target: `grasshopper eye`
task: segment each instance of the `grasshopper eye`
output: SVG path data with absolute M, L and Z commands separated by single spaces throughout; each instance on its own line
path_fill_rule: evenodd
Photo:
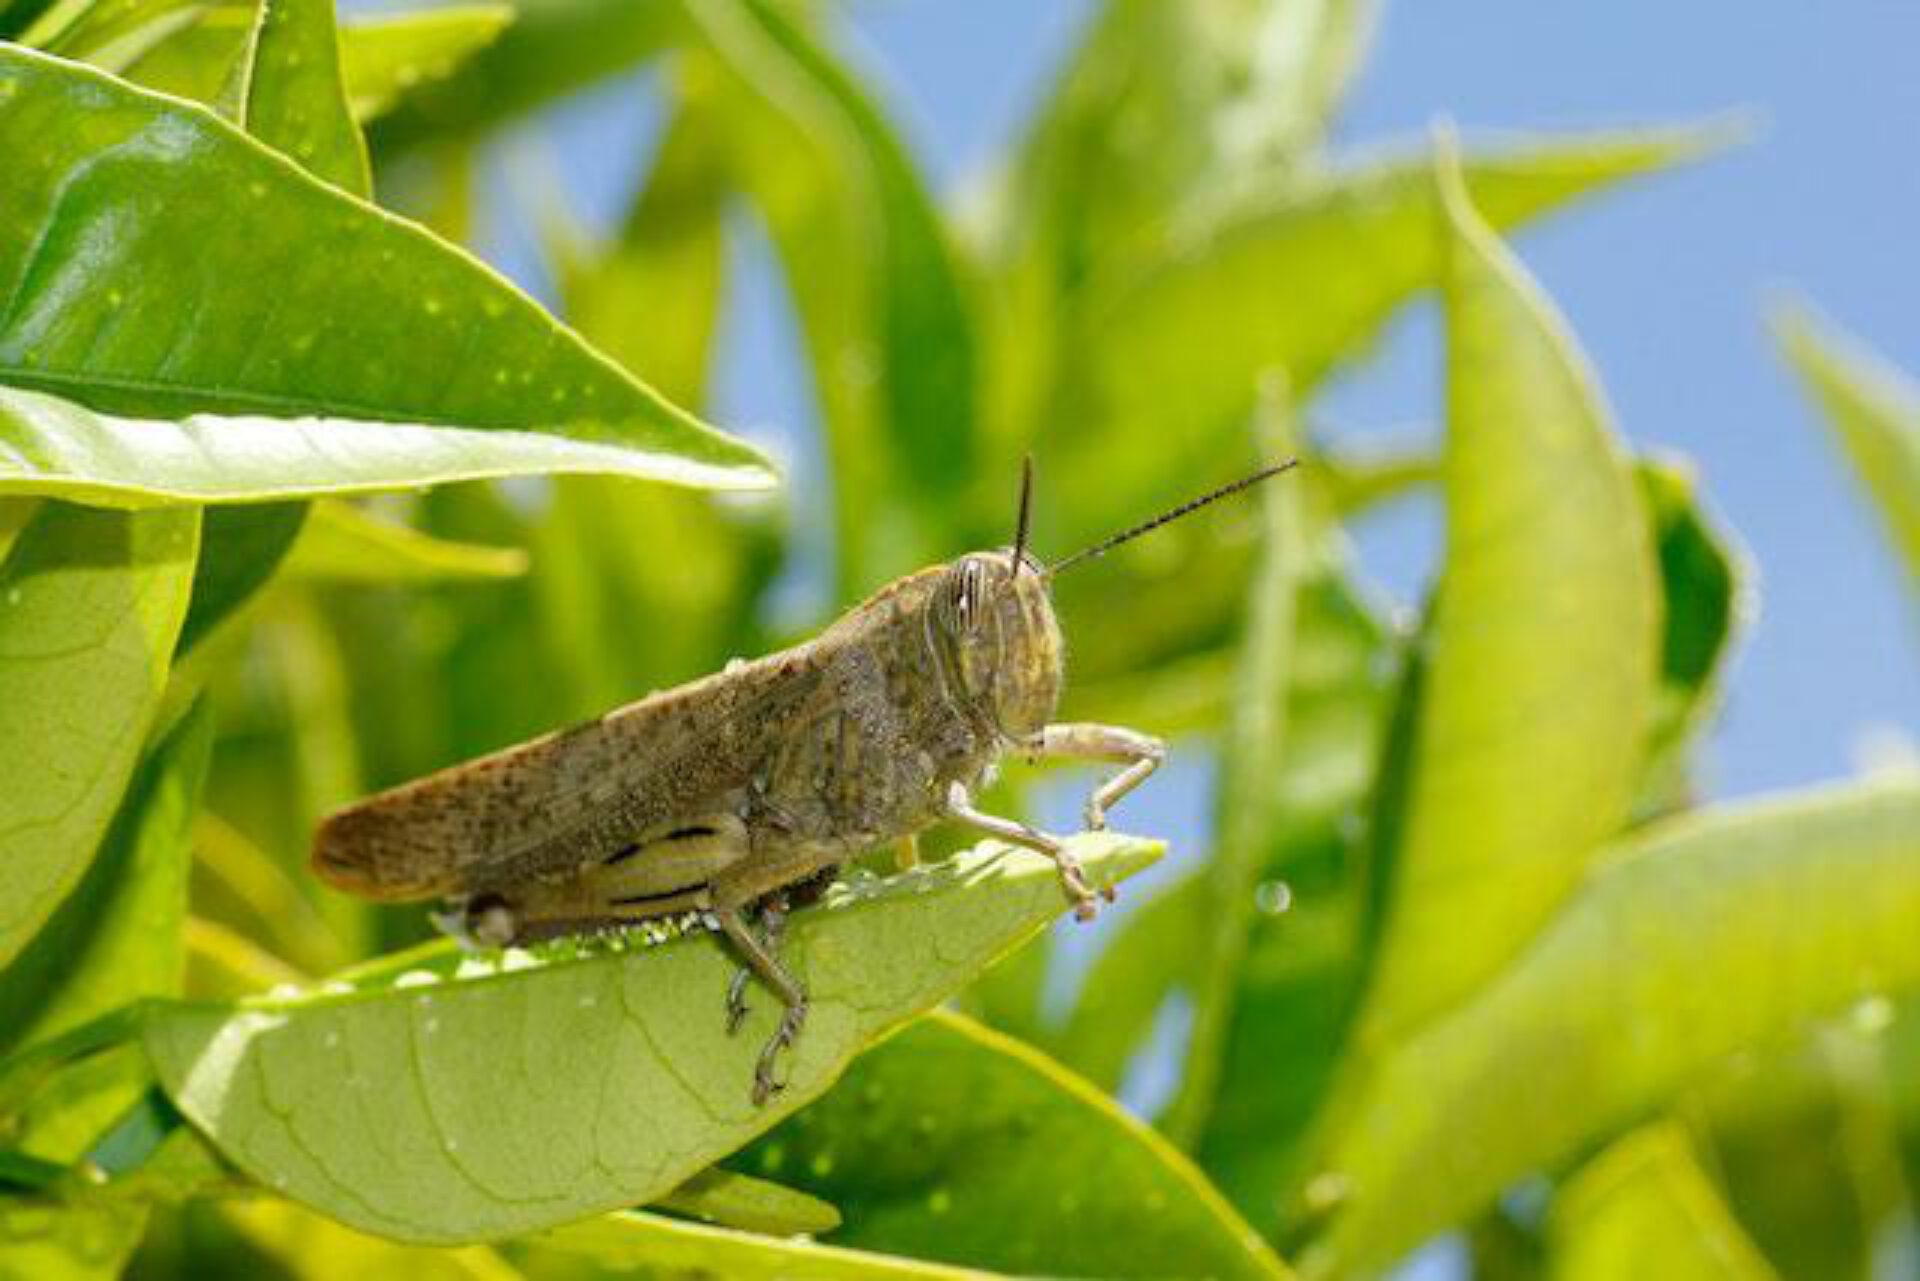
M 986 583 L 984 571 L 977 563 L 969 561 L 961 569 L 954 602 L 954 615 L 962 631 L 971 631 L 977 624 L 983 614 Z

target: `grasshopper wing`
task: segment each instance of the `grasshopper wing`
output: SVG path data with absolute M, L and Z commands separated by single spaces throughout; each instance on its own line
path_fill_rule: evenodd
M 737 812 L 750 780 L 779 741 L 778 725 L 811 717 L 823 689 L 818 668 L 803 646 L 639 700 L 586 723 L 453 767 L 368 798 L 323 820 L 316 832 L 311 862 L 317 874 L 337 887 L 371 899 L 397 901 L 463 892 L 483 883 L 562 875 L 588 861 L 610 857 L 650 831 L 696 816 Z

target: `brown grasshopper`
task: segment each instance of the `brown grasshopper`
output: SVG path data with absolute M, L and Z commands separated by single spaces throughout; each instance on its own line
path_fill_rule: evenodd
M 1108 762 L 1122 766 L 1091 793 L 1084 812 L 1088 829 L 1103 829 L 1107 811 L 1165 759 L 1161 741 L 1121 727 L 1050 723 L 1063 682 L 1063 646 L 1050 595 L 1051 577 L 1074 564 L 1295 465 L 1291 460 L 1219 489 L 1045 568 L 1026 553 L 1032 469 L 1024 472 L 1016 537 L 1011 549 L 970 553 L 892 582 L 804 644 L 641 699 L 591 721 L 422 778 L 331 814 L 316 831 L 312 859 L 317 874 L 338 888 L 378 901 L 450 898 L 443 925 L 473 944 L 503 946 L 690 915 L 722 931 L 745 963 L 727 992 L 728 1029 L 739 1027 L 749 971 L 784 1001 L 784 1017 L 758 1059 L 752 1096 L 757 1104 L 778 1088 L 773 1064 L 806 1020 L 808 994 L 777 958 L 779 937 L 789 902 L 871 848 L 949 820 L 1050 856 L 1079 918 L 1093 917 L 1097 899 L 1062 839 L 977 808 L 973 798 L 1003 754 Z M 755 933 L 747 914 L 757 909 L 765 934 Z

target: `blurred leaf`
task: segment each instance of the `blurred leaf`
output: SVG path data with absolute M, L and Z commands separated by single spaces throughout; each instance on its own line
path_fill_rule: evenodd
M 1317 1273 L 1340 1273 L 1382 1263 L 1481 1206 L 1511 1182 L 1627 1125 L 1737 1049 L 1766 1043 L 1850 1002 L 1920 987 L 1920 934 L 1910 927 L 1920 909 L 1920 783 L 1891 780 L 1799 793 L 1783 800 L 1710 809 L 1655 824 L 1596 864 L 1584 884 L 1520 958 L 1468 1000 L 1380 1058 L 1337 1125 L 1316 1181 L 1336 1207 L 1314 1250 Z
M 285 564 L 291 577 L 350 582 L 395 583 L 469 579 L 514 578 L 526 572 L 528 557 L 518 548 L 474 545 L 439 539 L 399 523 L 385 520 L 345 502 L 324 500 L 316 504 Z
M 438 147 L 472 139 L 509 120 L 644 61 L 668 48 L 685 33 L 678 0 L 515 0 L 513 21 L 493 42 L 470 57 L 445 81 L 420 87 L 377 123 L 370 137 L 377 158 L 391 157 L 423 145 Z
M 916 1260 L 845 1249 L 804 1240 L 777 1239 L 720 1227 L 682 1222 L 647 1213 L 625 1212 L 605 1215 L 528 1238 L 539 1262 L 543 1256 L 575 1255 L 592 1267 L 577 1272 L 559 1271 L 557 1275 L 587 1278 L 634 1272 L 650 1275 L 727 1277 L 731 1281 L 857 1281 L 922 1278 L 958 1280 L 985 1275 Z M 542 1266 L 534 1270 L 542 1278 L 556 1275 L 553 1268 Z
M 0 816 L 0 967 L 12 962 L 84 873 L 115 811 L 162 693 L 170 654 L 184 613 L 200 525 L 197 512 L 106 513 L 49 503 L 41 505 L 0 570 L 0 756 Z
M 515 10 L 506 5 L 469 4 L 343 20 L 338 27 L 340 68 L 354 120 L 363 125 L 393 109 L 404 95 L 422 85 L 450 76 L 465 60 L 494 40 L 511 21 Z M 255 16 L 250 9 L 212 8 L 196 22 L 164 40 L 121 71 L 122 76 L 151 89 L 202 102 L 213 101 L 244 47 Z
M 817 1235 L 837 1229 L 843 1220 L 833 1204 L 779 1184 L 716 1168 L 707 1169 L 653 1202 L 654 1207 L 680 1215 L 743 1230 L 778 1236 Z
M 1313 573 L 1309 565 L 1318 531 L 1309 524 L 1298 476 L 1285 475 L 1267 483 L 1259 497 L 1261 520 L 1260 552 L 1248 588 L 1214 806 L 1214 846 L 1194 905 L 1204 923 L 1189 936 L 1198 942 L 1190 996 L 1192 1021 L 1177 1092 L 1158 1124 L 1175 1142 L 1191 1147 L 1203 1129 L 1218 1083 L 1238 985 L 1256 912 L 1255 891 L 1269 865 L 1282 809 L 1276 783 L 1288 753 L 1287 711 L 1294 687 L 1301 586 Z M 1291 407 L 1280 393 L 1261 406 L 1258 423 L 1262 454 L 1271 458 L 1294 457 Z
M 1694 743 L 1718 707 L 1729 662 L 1749 604 L 1743 592 L 1752 572 L 1731 536 L 1707 510 L 1690 471 L 1683 463 L 1641 460 L 1636 473 L 1650 521 L 1652 542 L 1658 559 L 1663 591 L 1660 685 L 1639 808 L 1644 811 L 1683 806 L 1690 799 L 1689 760 Z
M 787 1064 L 789 1088 L 763 1109 L 749 1101 L 752 1059 L 778 1017 L 774 1002 L 760 1000 L 737 1038 L 726 1035 L 721 1000 L 735 963 L 709 935 L 625 953 L 605 948 L 567 963 L 563 944 L 543 963 L 516 951 L 497 959 L 463 958 L 446 948 L 401 961 L 406 974 L 372 972 L 345 988 L 224 1006 L 155 1007 L 145 1025 L 145 1045 L 172 1099 L 231 1161 L 261 1182 L 351 1225 L 405 1242 L 449 1242 L 503 1237 L 660 1196 L 823 1091 L 870 1040 L 946 995 L 1064 908 L 1052 863 L 1036 855 L 986 850 L 869 893 L 847 892 L 794 918 L 784 957 L 813 995 L 813 1017 Z M 1079 849 L 1095 879 L 1108 882 L 1153 861 L 1158 847 L 1117 838 L 1084 838 Z
M 40 162 L 16 176 L 0 229 L 0 278 L 13 302 L 0 325 L 0 378 L 58 389 L 107 412 L 168 415 L 215 411 L 371 417 L 487 429 L 511 452 L 525 452 L 528 433 L 554 433 L 608 470 L 686 484 L 753 487 L 771 479 L 754 451 L 705 427 L 613 367 L 513 288 L 456 249 L 306 176 L 197 107 L 127 87 L 84 68 L 21 50 L 0 49 L 0 148 L 29 148 Z M 276 445 L 302 450 L 302 427 L 286 423 L 268 436 L 255 426 L 253 456 Z M 421 432 L 369 427 L 354 433 L 367 441 L 397 439 L 418 449 Z M 184 468 L 202 490 L 233 497 L 231 473 L 212 484 L 199 468 Z M 470 438 L 456 456 L 475 475 L 502 471 L 476 455 Z M 161 466 L 172 441 L 147 435 L 142 461 Z M 185 325 L 180 299 L 196 299 L 192 325 Z M 270 469 L 284 479 L 310 460 Z M 128 479 L 114 468 L 102 480 L 118 488 Z M 260 496 L 257 472 L 241 486 Z M 347 432 L 329 425 L 328 448 Z M 56 415 L 71 431 L 88 425 Z
M 1902 1178 L 1880 1043 L 1891 1008 L 1886 1000 L 1868 1000 L 1856 1008 L 1849 1022 L 1821 1029 L 1785 1054 L 1741 1057 L 1701 1091 L 1701 1103 L 1691 1110 L 1702 1117 L 1712 1165 L 1726 1189 L 1730 1207 L 1756 1243 L 1786 1277 L 1870 1278 L 1879 1248 L 1912 1214 Z
M 1003 460 L 1060 425 L 1049 421 L 1047 399 L 1062 364 L 1077 358 L 1073 337 L 1082 293 L 1099 277 L 1128 274 L 1163 254 L 1180 211 L 1195 203 L 1215 203 L 1258 191 L 1284 190 L 1317 149 L 1328 118 L 1364 47 L 1372 24 L 1373 0 L 1303 0 L 1279 5 L 1250 0 L 1198 0 L 1174 5 L 1151 0 L 1110 0 L 1099 10 L 1023 142 L 989 209 L 984 253 L 996 263 L 996 300 L 1002 312 L 984 332 L 993 339 L 993 427 Z
M 25 26 L 18 39 L 22 44 L 67 58 L 86 61 L 114 73 L 178 30 L 192 24 L 200 7 L 195 0 L 55 0 L 42 6 L 31 25 Z
M 688 69 L 692 100 L 720 123 L 734 180 L 754 201 L 778 250 L 807 338 L 834 486 L 839 595 L 850 596 L 949 551 L 944 531 L 927 528 L 929 516 L 950 511 L 975 476 L 975 336 L 940 220 L 905 148 L 857 81 L 779 5 L 760 0 L 716 0 L 687 9 L 708 56 L 705 81 Z
M 177 725 L 141 764 L 128 787 L 116 817 L 85 876 L 23 952 L 0 975 L 0 1052 L 69 1030 L 142 996 L 178 995 L 184 966 L 183 928 L 186 908 L 190 825 L 197 805 L 211 738 L 211 720 L 201 708 Z
M 1347 166 L 1260 211 L 1246 211 L 1177 247 L 1155 268 L 1112 290 L 1090 312 L 1087 376 L 1073 400 L 1076 455 L 1100 451 L 1100 489 L 1136 502 L 1168 495 L 1168 478 L 1192 475 L 1191 461 L 1215 454 L 1253 404 L 1262 371 L 1283 369 L 1296 396 L 1304 398 L 1338 362 L 1355 354 L 1408 298 L 1437 282 L 1443 263 L 1432 229 L 1438 213 L 1428 156 Z M 1475 204 L 1495 228 L 1511 227 L 1596 188 L 1695 159 L 1724 142 L 1724 130 L 1698 128 L 1554 139 L 1468 159 L 1466 177 Z M 1135 439 L 1156 435 L 1162 449 L 1113 450 L 1114 432 Z M 1112 510 L 1096 507 L 1082 516 L 1099 528 L 1116 517 Z
M 1583 1166 L 1556 1198 L 1550 1230 L 1551 1248 L 1549 1275 L 1555 1281 L 1604 1281 L 1642 1274 L 1658 1259 L 1659 1276 L 1677 1281 L 1764 1281 L 1774 1271 L 1741 1230 L 1676 1127 L 1668 1124 L 1647 1127 L 1625 1136 Z
M 855 1062 L 839 1084 L 736 1159 L 737 1167 L 781 1179 L 833 1201 L 846 1219 L 834 1242 L 1023 1275 L 1281 1277 L 1287 1273 L 1258 1237 L 1177 1152 L 1101 1094 L 1030 1048 L 954 1014 L 936 1013 L 920 1019 Z
M 1311 465 L 1325 477 L 1336 510 L 1348 520 L 1418 490 L 1440 484 L 1442 464 L 1438 451 L 1430 446 L 1396 445 L 1323 449 L 1316 452 Z
M 1651 725 L 1656 686 L 1658 582 L 1639 493 L 1584 360 L 1552 306 L 1467 204 L 1458 173 L 1443 162 L 1440 178 L 1447 220 L 1448 432 L 1445 461 L 1447 541 L 1406 821 L 1389 896 L 1385 932 L 1357 1035 L 1367 1047 L 1385 1046 L 1466 996 L 1517 952 L 1579 878 L 1594 848 L 1624 824 Z
M 360 1281 L 515 1281 L 521 1274 L 491 1249 L 474 1245 L 458 1249 L 431 1249 L 391 1243 L 347 1228 L 293 1204 L 269 1198 L 230 1201 L 220 1208 L 224 1218 L 285 1270 L 287 1276 L 308 1281 L 334 1281 L 345 1276 Z
M 354 118 L 364 124 L 392 110 L 401 98 L 421 85 L 451 76 L 464 62 L 495 41 L 516 17 L 514 5 L 480 3 L 437 7 L 420 11 L 365 16 L 340 27 L 341 65 Z
M 1828 421 L 1864 487 L 1875 502 L 1893 544 L 1916 581 L 1920 581 L 1920 386 L 1854 337 L 1801 303 L 1790 303 L 1775 309 L 1771 319 L 1776 341 Z

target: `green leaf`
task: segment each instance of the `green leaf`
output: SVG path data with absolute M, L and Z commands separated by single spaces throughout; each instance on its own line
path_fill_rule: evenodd
M 1547 1168 L 1648 1113 L 1738 1049 L 1765 1044 L 1849 1003 L 1920 988 L 1920 933 L 1911 928 L 1920 910 L 1920 784 L 1909 778 L 1828 788 L 1773 801 L 1706 810 L 1656 824 L 1597 864 L 1582 887 L 1518 959 L 1470 999 L 1379 1059 L 1341 1120 L 1314 1182 L 1336 1209 L 1314 1249 L 1317 1273 L 1344 1275 L 1382 1263 L 1485 1205 L 1502 1189 L 1530 1171 Z
M 504 1237 L 660 1196 L 822 1092 L 870 1040 L 946 996 L 1064 908 L 1053 864 L 1029 853 L 986 849 L 871 891 L 851 888 L 793 919 L 784 957 L 813 995 L 812 1017 L 787 1065 L 788 1089 L 762 1109 L 748 1099 L 753 1059 L 778 1018 L 773 1001 L 759 1000 L 738 1037 L 727 1036 L 721 1004 L 734 964 L 713 936 L 702 935 L 657 948 L 601 949 L 568 962 L 563 945 L 544 964 L 521 953 L 464 959 L 445 948 L 401 961 L 405 975 L 375 970 L 342 987 L 227 1006 L 157 1006 L 146 1021 L 145 1045 L 172 1100 L 229 1159 L 261 1183 L 353 1226 L 406 1242 L 450 1242 Z M 1092 875 L 1108 882 L 1153 861 L 1157 846 L 1107 836 L 1076 841 Z
M 807 338 L 834 479 L 839 588 L 845 596 L 949 551 L 945 531 L 927 528 L 929 516 L 949 511 L 975 479 L 975 336 L 940 220 L 905 148 L 858 82 L 780 6 L 760 0 L 719 0 L 687 9 L 709 58 L 688 75 L 707 74 L 688 91 L 720 123 L 734 180 L 755 202 L 778 250 Z M 867 496 L 891 493 L 900 499 L 881 507 Z
M 979 1272 L 798 1240 L 779 1239 L 718 1227 L 682 1222 L 643 1212 L 625 1212 L 606 1215 L 529 1238 L 528 1244 L 543 1254 L 581 1257 L 598 1265 L 593 1275 L 634 1272 L 656 1275 L 697 1275 L 726 1277 L 733 1281 L 887 1281 L 925 1278 L 929 1281 L 955 1281 L 983 1276 Z
M 464 61 L 492 42 L 511 21 L 515 10 L 505 5 L 471 4 L 347 20 L 338 25 L 340 69 L 354 120 L 363 125 L 393 110 L 403 97 L 420 86 L 451 76 Z M 201 102 L 211 102 L 226 82 L 247 41 L 255 17 L 251 10 L 216 7 L 121 69 L 123 77 L 151 89 Z
M 284 568 L 291 577 L 341 582 L 398 583 L 517 577 L 527 571 L 527 554 L 518 548 L 473 545 L 436 538 L 403 524 L 387 521 L 345 502 L 328 500 L 315 504 Z
M 776 1236 L 820 1235 L 838 1228 L 843 1220 L 833 1204 L 783 1185 L 713 1167 L 698 1174 L 653 1203 L 655 1207 L 683 1216 L 734 1228 Z
M 1082 414 L 1073 441 L 1077 455 L 1101 452 L 1100 488 L 1136 502 L 1169 494 L 1170 478 L 1192 473 L 1170 463 L 1168 449 L 1112 449 L 1114 431 L 1178 442 L 1179 460 L 1213 455 L 1246 418 L 1264 371 L 1283 370 L 1295 395 L 1304 399 L 1339 361 L 1357 353 L 1408 298 L 1438 282 L 1444 260 L 1432 229 L 1439 212 L 1429 156 L 1415 156 L 1340 168 L 1264 210 L 1243 211 L 1186 243 L 1136 280 L 1111 288 L 1104 303 L 1090 304 L 1087 380 L 1070 406 Z M 1548 140 L 1469 158 L 1466 177 L 1475 204 L 1495 227 L 1510 228 L 1599 187 L 1692 160 L 1722 144 L 1724 130 L 1697 128 Z M 1112 508 L 1085 512 L 1091 528 L 1103 528 L 1122 514 Z
M 341 43 L 335 27 L 333 0 L 258 0 L 258 18 L 250 39 L 237 120 L 248 134 L 288 157 L 319 179 L 363 198 L 371 196 L 371 180 L 365 144 L 348 105 L 341 69 Z
M 211 740 L 211 721 L 203 709 L 187 715 L 139 767 L 100 850 L 82 880 L 24 952 L 0 976 L 0 1053 L 67 1031 L 143 996 L 178 995 L 183 971 L 190 827 L 197 804 Z
M 231 504 L 415 489 L 421 486 L 525 474 L 592 474 L 679 479 L 731 488 L 762 483 L 765 472 L 684 463 L 643 445 L 607 438 L 569 425 L 557 431 L 484 429 L 317 418 L 292 419 L 194 414 L 175 421 L 127 418 L 97 412 L 46 393 L 0 387 L 0 493 L 42 494 L 99 506 L 142 507 L 170 504 Z
M 116 809 L 160 700 L 174 643 L 183 618 L 198 540 L 199 520 L 196 512 L 110 513 L 42 503 L 0 570 L 0 756 L 0 878 L 0 965 L 11 963 L 84 873 Z
M 1625 823 L 1650 731 L 1656 690 L 1658 579 L 1641 498 L 1587 365 L 1550 303 L 1468 205 L 1455 170 L 1443 166 L 1449 419 L 1444 472 L 1447 513 L 1446 547 L 1407 812 L 1387 907 L 1386 930 L 1358 1034 L 1368 1047 L 1382 1047 L 1465 996 L 1515 954 L 1579 878 L 1596 846 Z
M 1920 386 L 1857 339 L 1804 305 L 1795 303 L 1776 308 L 1771 319 L 1776 341 L 1827 419 L 1865 489 L 1874 500 L 1892 542 L 1916 582 L 1920 582 Z
M 599 469 L 692 485 L 751 488 L 771 481 L 765 464 L 751 449 L 706 427 L 621 372 L 480 263 L 420 230 L 314 180 L 198 107 L 131 88 L 83 67 L 17 49 L 0 49 L 0 149 L 37 158 L 12 178 L 0 236 L 0 379 L 54 390 L 108 412 L 167 417 L 197 412 L 321 415 L 457 425 L 518 450 L 555 439 L 600 459 Z M 282 423 L 270 432 L 253 429 L 254 454 L 282 445 L 295 454 L 274 472 L 289 476 L 314 447 L 300 442 L 316 424 Z M 480 475 L 500 468 L 470 447 L 457 460 Z M 157 439 L 141 458 L 162 464 L 168 442 Z M 419 432 L 400 431 L 397 441 L 423 444 Z M 362 433 L 370 446 L 392 429 Z M 128 478 L 112 472 L 104 479 L 118 489 Z
M 1671 1123 L 1647 1127 L 1624 1137 L 1581 1168 L 1555 1199 L 1550 1227 L 1551 1252 L 1547 1274 L 1554 1281 L 1606 1281 L 1639 1273 L 1656 1259 L 1661 1276 L 1680 1281 L 1765 1281 L 1776 1274 L 1742 1231 L 1694 1155 L 1682 1132 Z
M 343 23 L 340 28 L 341 66 L 354 118 L 363 124 L 382 116 L 418 86 L 447 78 L 470 58 L 494 42 L 514 20 L 517 9 L 509 4 L 453 4 L 416 12 L 375 15 Z
M 1109 0 L 1087 25 L 1087 32 L 1028 131 L 986 212 L 982 254 L 994 262 L 996 317 L 982 332 L 992 341 L 992 428 L 1004 458 L 1014 457 L 1036 437 L 1058 431 L 1049 402 L 1063 367 L 1080 358 L 1074 340 L 1086 295 L 1102 279 L 1130 274 L 1163 256 L 1192 205 L 1235 201 L 1254 191 L 1283 191 L 1311 161 L 1372 28 L 1372 0 L 1308 0 L 1280 5 L 1223 0 L 1167 4 L 1152 0 Z
M 958 1015 L 939 1013 L 920 1019 L 857 1061 L 837 1086 L 736 1159 L 737 1168 L 781 1179 L 833 1201 L 846 1219 L 835 1243 L 1024 1275 L 1278 1277 L 1287 1275 L 1277 1258 L 1188 1162 L 1153 1132 L 1103 1095 L 1030 1048 Z
M 275 504 L 255 506 L 215 508 L 203 514 L 201 549 L 187 615 L 176 650 L 181 656 L 188 653 L 226 620 L 236 614 L 271 577 L 304 528 L 305 510 L 298 504 Z M 183 665 L 178 674 L 185 681 L 194 682 L 198 674 Z M 18 395 L 31 395 L 0 390 L 0 403 Z M 64 494 L 83 502 L 79 494 Z
M 1660 571 L 1664 609 L 1655 720 L 1639 805 L 1642 812 L 1685 805 L 1691 791 L 1688 757 L 1696 739 L 1718 708 L 1727 666 L 1751 606 L 1745 595 L 1751 574 L 1746 556 L 1706 506 L 1691 470 L 1684 464 L 1656 459 L 1640 461 L 1637 471 Z
M 361 1234 L 287 1202 L 262 1196 L 227 1202 L 220 1207 L 223 1219 L 297 1281 L 333 1281 L 345 1275 L 370 1281 L 517 1281 L 521 1274 L 490 1248 L 475 1246 L 452 1250 L 399 1245 Z
M 377 124 L 370 137 L 376 157 L 394 156 L 423 144 L 436 147 L 470 140 L 548 102 L 587 87 L 666 50 L 685 34 L 680 5 L 670 0 L 516 0 L 513 21 L 492 44 L 480 50 L 444 82 L 419 87 Z

